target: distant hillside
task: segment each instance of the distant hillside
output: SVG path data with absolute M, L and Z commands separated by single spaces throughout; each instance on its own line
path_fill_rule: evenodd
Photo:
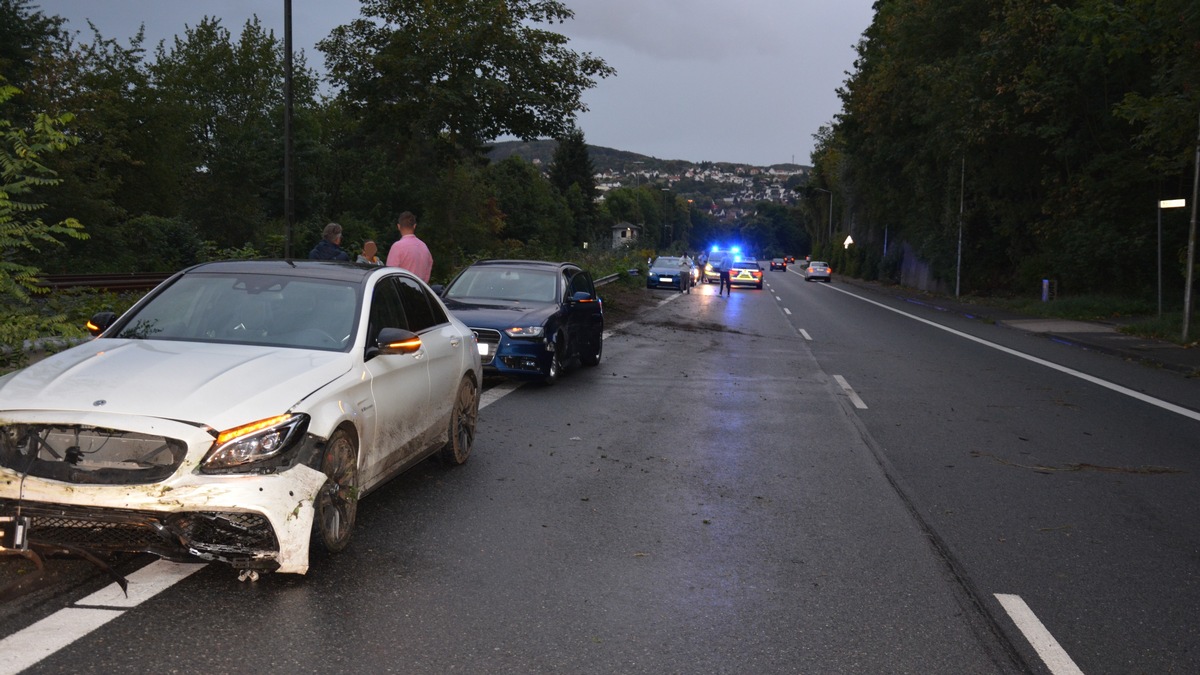
M 699 164 L 684 160 L 664 160 L 632 152 L 592 145 L 588 145 L 589 156 L 597 172 L 601 172 L 610 170 L 621 173 L 634 170 L 655 171 L 671 174 L 682 173 L 684 169 L 699 166 L 710 166 L 718 168 L 731 169 L 741 166 L 749 167 L 754 165 L 725 162 L 705 162 Z M 495 143 L 488 157 L 493 161 L 500 161 L 514 155 L 533 163 L 539 163 L 545 169 L 552 163 L 557 142 L 551 139 L 532 141 L 507 141 Z M 803 165 L 784 163 L 759 168 L 778 168 L 784 170 L 804 169 Z

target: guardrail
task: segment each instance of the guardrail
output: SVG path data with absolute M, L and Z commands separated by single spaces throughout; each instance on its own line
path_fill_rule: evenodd
M 53 290 L 84 287 L 112 291 L 127 291 L 150 290 L 171 276 L 171 273 L 148 273 L 134 274 L 76 274 L 46 275 L 40 285 Z
M 623 272 L 614 273 L 594 280 L 594 286 L 601 286 L 610 283 L 619 279 L 622 274 L 632 276 L 636 276 L 640 274 L 639 270 L 635 268 L 636 269 L 630 269 L 622 273 Z

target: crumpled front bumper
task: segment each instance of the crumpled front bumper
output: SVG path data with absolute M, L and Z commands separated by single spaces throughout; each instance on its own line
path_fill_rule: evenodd
M 158 435 L 183 442 L 188 450 L 183 461 L 167 479 L 148 484 L 81 484 L 27 475 L 11 467 L 0 467 L 0 516 L 30 518 L 29 543 L 67 545 L 86 550 L 149 552 L 172 560 L 197 559 L 225 562 L 237 568 L 306 573 L 316 496 L 326 479 L 323 473 L 301 462 L 268 474 L 201 474 L 196 467 L 214 442 L 207 430 L 175 421 L 97 414 L 73 415 L 68 423 Z M 66 424 L 61 413 L 36 411 L 22 414 L 4 412 L 4 423 L 41 424 Z

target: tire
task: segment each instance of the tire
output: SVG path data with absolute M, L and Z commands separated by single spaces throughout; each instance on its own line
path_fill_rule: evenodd
M 763 288 L 763 284 L 762 283 L 758 283 L 756 286 L 756 288 L 760 290 Z
M 357 465 L 358 449 L 355 440 L 345 430 L 338 430 L 330 438 L 322 455 L 321 469 L 327 477 L 314 502 L 314 539 L 329 553 L 340 552 L 348 546 L 355 525 L 358 499 Z
M 603 331 L 601 330 L 596 337 L 593 349 L 589 350 L 589 353 L 580 355 L 581 364 L 587 367 L 593 367 L 599 364 L 602 357 L 603 345 Z
M 479 387 L 469 374 L 462 379 L 454 401 L 449 424 L 449 434 L 447 443 L 440 452 L 440 457 L 445 464 L 455 466 L 464 464 L 468 459 L 473 447 L 478 416 L 479 398 Z
M 561 376 L 563 369 L 563 342 L 561 334 L 555 341 L 555 347 L 548 370 L 543 378 L 543 384 L 547 386 L 555 384 Z

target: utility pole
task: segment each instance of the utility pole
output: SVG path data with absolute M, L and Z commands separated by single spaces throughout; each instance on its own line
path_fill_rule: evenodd
M 292 257 L 292 247 L 294 220 L 293 169 L 293 133 L 292 129 L 293 95 L 292 18 L 291 0 L 284 0 L 284 43 L 285 48 L 284 63 L 284 89 L 285 95 L 284 118 L 284 178 L 285 260 Z
M 1197 200 L 1200 196 L 1200 116 L 1198 116 L 1198 128 L 1195 158 L 1193 191 L 1192 196 L 1192 207 L 1186 259 L 1186 276 L 1182 330 L 1182 342 L 1186 343 L 1188 338 L 1192 303 L 1193 273 L 1195 262 L 1195 253 L 1197 229 Z

